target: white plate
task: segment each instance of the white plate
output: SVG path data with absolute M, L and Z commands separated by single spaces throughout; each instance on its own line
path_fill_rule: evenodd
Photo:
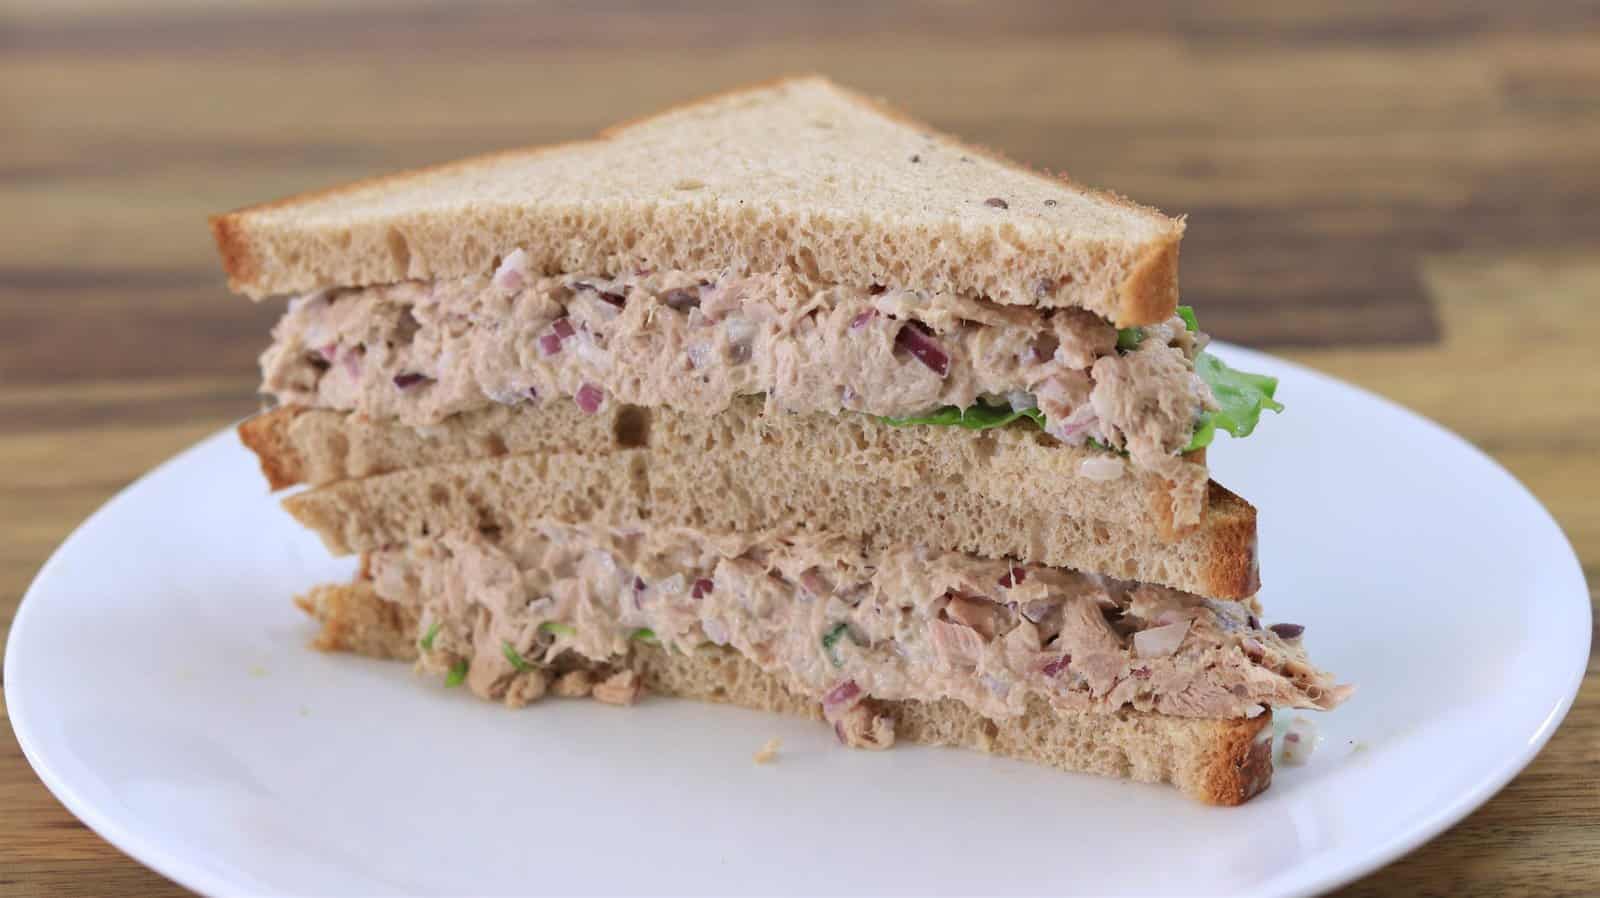
M 1224 441 L 1213 453 L 1219 478 L 1258 505 L 1268 619 L 1304 623 L 1315 660 L 1361 687 L 1347 706 L 1317 718 L 1324 744 L 1306 768 L 1280 768 L 1271 790 L 1240 809 L 1203 808 L 1169 789 L 1070 775 L 967 752 L 909 747 L 878 753 L 837 750 L 826 727 L 734 709 L 657 699 L 625 711 L 591 702 L 549 701 L 517 714 L 410 676 L 404 666 L 306 651 L 312 627 L 287 601 L 292 592 L 348 573 L 280 511 L 232 433 L 216 435 L 147 475 L 92 516 L 41 569 L 14 622 L 4 673 L 12 722 L 29 761 L 64 804 L 109 841 L 178 882 L 210 894 L 839 893 L 1306 894 L 1345 882 L 1415 847 L 1484 802 L 1535 755 L 1568 709 L 1585 667 L 1591 630 L 1588 595 L 1573 551 L 1546 511 L 1500 467 L 1457 437 L 1377 397 L 1265 355 L 1223 348 L 1241 366 L 1280 375 L 1288 410 L 1246 441 Z M 772 735 L 784 741 L 777 764 L 753 765 L 752 752 Z

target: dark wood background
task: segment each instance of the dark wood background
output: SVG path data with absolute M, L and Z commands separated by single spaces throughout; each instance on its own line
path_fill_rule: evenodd
M 1220 337 L 1269 348 L 1367 386 L 1436 418 L 1494 454 L 1548 503 L 1575 543 L 1592 583 L 1600 566 L 1600 357 L 1600 6 L 1557 2 L 1053 3 L 708 3 L 595 2 L 422 4 L 77 0 L 29 5 L 0 1 L 0 630 L 47 553 L 91 510 L 141 471 L 254 408 L 255 359 L 280 308 L 227 296 L 204 227 L 205 214 L 343 180 L 510 145 L 571 138 L 668 104 L 782 72 L 817 71 L 890 99 L 920 117 L 1022 159 L 1190 216 L 1182 273 L 1185 295 Z M 1600 894 L 1600 704 L 1592 661 L 1588 686 L 1546 751 L 1495 800 L 1431 844 L 1350 888 L 1349 894 Z M 99 840 L 50 798 L 0 727 L 0 895 L 166 895 L 180 891 Z

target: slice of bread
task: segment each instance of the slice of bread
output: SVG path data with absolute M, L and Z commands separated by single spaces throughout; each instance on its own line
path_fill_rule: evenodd
M 1007 304 L 1087 308 L 1124 326 L 1162 321 L 1175 312 L 1181 220 L 1023 167 L 944 135 L 817 76 L 782 80 L 716 96 L 608 130 L 594 140 L 494 154 L 290 198 L 213 217 L 212 231 L 232 288 L 254 298 L 314 289 L 486 274 L 517 247 L 530 254 L 535 270 L 605 274 L 638 268 L 755 271 L 799 270 L 820 283 L 887 286 L 980 295 Z
M 1184 535 L 1173 528 L 1169 484 L 1159 476 L 1126 464 L 1121 477 L 1107 481 L 1083 476 L 1083 463 L 1104 453 L 1061 445 L 1027 423 L 983 432 L 950 427 L 894 427 L 865 415 L 793 414 L 767 410 L 759 397 L 745 397 L 722 414 L 706 417 L 665 408 L 653 409 L 610 403 L 591 416 L 570 402 L 556 401 L 525 408 L 495 407 L 453 416 L 435 427 L 423 429 L 338 411 L 282 407 L 247 420 L 238 427 L 241 440 L 256 453 L 273 490 L 301 483 L 317 485 L 439 464 L 520 454 L 596 456 L 631 450 L 648 450 L 655 467 L 670 466 L 719 480 L 740 480 L 744 472 L 765 468 L 810 493 L 809 482 L 844 470 L 857 479 L 871 477 L 899 490 L 932 494 L 955 486 L 996 504 L 1032 509 L 1041 517 L 1071 516 L 1135 531 L 1150 531 L 1166 541 Z M 1204 450 L 1185 457 L 1197 481 L 1204 482 Z
M 723 416 L 711 419 L 681 418 L 687 432 L 668 431 L 661 416 L 645 422 L 648 446 L 628 447 L 638 434 L 609 444 L 602 429 L 592 452 L 570 451 L 565 430 L 543 431 L 553 442 L 519 454 L 435 464 L 333 483 L 290 496 L 283 505 L 337 553 L 357 553 L 441 533 L 513 528 L 531 518 L 670 524 L 737 532 L 773 527 L 822 528 L 878 546 L 916 544 L 1155 583 L 1218 598 L 1244 599 L 1257 591 L 1255 510 L 1213 482 L 1200 526 L 1169 540 L 1151 522 L 1156 485 L 1099 483 L 1070 475 L 1072 450 L 1038 446 L 1023 429 L 982 432 L 890 428 L 857 415 L 810 434 L 803 416 Z M 512 417 L 519 424 L 539 417 L 532 412 Z M 629 413 L 618 412 L 612 423 L 628 421 Z
M 1195 719 L 1129 711 L 1110 713 L 1058 713 L 1041 702 L 1017 718 L 992 720 L 947 699 L 934 702 L 882 701 L 878 703 L 894 720 L 897 741 L 980 750 L 1067 770 L 1153 783 L 1170 783 L 1192 798 L 1216 805 L 1238 805 L 1267 788 L 1272 776 L 1271 713 L 1231 720 Z M 641 645 L 631 660 L 651 692 L 821 719 L 819 705 L 786 689 L 780 681 L 730 649 L 713 649 L 687 656 Z M 326 651 L 347 651 L 382 658 L 409 660 L 416 657 L 417 619 L 379 597 L 367 581 L 319 587 L 296 601 L 323 625 L 312 646 Z

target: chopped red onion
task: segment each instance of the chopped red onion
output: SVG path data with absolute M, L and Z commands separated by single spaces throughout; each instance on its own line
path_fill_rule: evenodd
M 869 309 L 860 313 L 853 318 L 849 324 L 849 329 L 854 330 L 858 329 L 877 317 L 878 313 L 876 309 Z
M 905 324 L 896 334 L 895 345 L 911 354 L 941 377 L 947 377 L 949 368 L 949 358 L 940 345 L 924 328 L 920 323 L 912 321 Z
M 1019 566 L 1012 565 L 1006 574 L 999 578 L 998 583 L 1001 587 L 1008 588 L 1012 588 L 1020 584 L 1025 581 L 1027 573 L 1025 569 Z
M 584 383 L 579 389 L 574 397 L 576 403 L 581 410 L 588 414 L 593 414 L 597 412 L 603 403 L 605 396 L 604 392 L 598 387 L 590 383 Z
M 1053 678 L 1057 676 L 1069 666 L 1071 661 L 1071 654 L 1065 654 L 1059 659 L 1045 664 L 1040 670 L 1045 676 Z
M 701 599 L 712 592 L 714 588 L 714 583 L 711 579 L 702 578 L 694 581 L 691 590 L 691 597 L 694 599 Z
M 1260 624 L 1258 618 L 1253 614 L 1247 614 L 1247 625 L 1252 629 L 1260 629 Z
M 1135 679 L 1147 679 L 1151 676 L 1151 672 L 1148 667 L 1140 667 L 1132 669 L 1131 674 Z
M 402 390 L 406 390 L 417 385 L 432 380 L 428 376 L 420 373 L 403 373 L 393 377 L 393 382 L 396 387 Z
M 538 338 L 538 344 L 542 352 L 547 356 L 552 356 L 558 354 L 562 351 L 562 340 L 556 335 L 552 333 L 543 335 Z
M 574 336 L 575 330 L 569 317 L 563 317 L 555 320 L 552 325 L 552 330 L 554 334 L 558 339 L 563 341 Z
M 602 291 L 596 290 L 599 298 L 609 304 L 619 309 L 624 307 L 626 302 L 626 295 L 613 292 Z
M 1285 640 L 1291 640 L 1299 638 L 1304 633 L 1305 627 L 1301 625 L 1289 623 L 1281 623 L 1272 625 L 1268 628 L 1274 633 Z
M 634 578 L 633 589 L 636 591 L 644 591 L 647 587 L 643 580 L 637 576 Z
M 832 711 L 853 702 L 861 696 L 861 690 L 854 680 L 846 680 L 835 687 L 826 694 L 822 700 L 825 711 Z

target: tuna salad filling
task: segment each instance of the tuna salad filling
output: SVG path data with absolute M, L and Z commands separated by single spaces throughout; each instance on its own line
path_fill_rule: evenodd
M 1224 718 L 1255 716 L 1266 706 L 1328 709 L 1352 691 L 1309 664 L 1297 625 L 1262 626 L 1246 603 L 1203 598 L 1166 588 L 1053 569 L 910 547 L 868 554 L 849 540 L 817 534 L 712 535 L 685 529 L 635 530 L 544 522 L 510 533 L 438 538 L 372 553 L 367 568 L 379 596 L 417 611 L 424 668 L 447 672 L 488 699 L 543 692 L 546 678 L 564 659 L 624 665 L 633 647 L 645 643 L 683 654 L 727 646 L 784 681 L 791 690 L 819 701 L 844 742 L 871 745 L 893 738 L 871 701 L 954 699 L 991 718 L 1016 717 L 1036 698 L 1061 711 L 1111 711 L 1128 708 L 1187 717 Z
M 1196 364 L 1207 338 L 1184 316 L 1150 327 L 1122 330 L 1086 310 L 1043 310 L 1006 306 L 976 298 L 898 289 L 814 285 L 793 271 L 742 277 L 716 272 L 638 271 L 620 276 L 540 275 L 529 270 L 519 249 L 490 277 L 322 291 L 295 298 L 262 359 L 264 391 L 282 403 L 356 411 L 421 427 L 487 405 L 571 400 L 592 414 L 611 401 L 715 414 L 741 395 L 766 394 L 770 406 L 796 412 L 863 412 L 897 424 L 953 424 L 982 427 L 1026 417 L 1069 446 L 1092 442 L 1172 479 L 1197 516 L 1206 478 L 1202 466 L 1181 464 L 1179 455 L 1215 429 L 1207 424 L 1219 406 Z

